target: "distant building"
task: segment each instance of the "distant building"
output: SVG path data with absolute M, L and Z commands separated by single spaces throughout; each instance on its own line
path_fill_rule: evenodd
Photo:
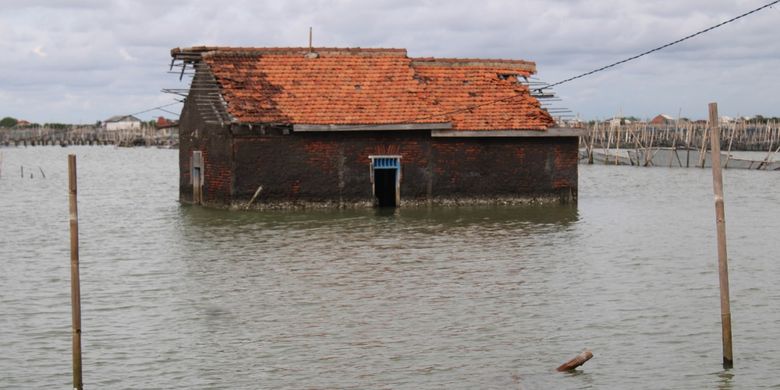
M 557 121 L 556 120 L 556 124 L 562 127 L 579 128 L 583 128 L 585 127 L 585 123 L 578 117 L 579 118 L 565 119 L 561 119 Z
M 105 130 L 110 131 L 126 130 L 137 129 L 141 128 L 142 121 L 136 117 L 131 115 L 118 115 L 107 119 L 103 122 Z
M 622 125 L 628 125 L 634 122 L 630 119 L 623 117 L 614 117 L 609 119 L 605 120 L 606 124 L 607 122 L 611 128 L 618 127 Z
M 161 117 L 158 117 L 155 123 L 155 127 L 158 128 L 162 128 L 170 125 L 174 123 L 174 122 L 164 117 L 160 116 Z
M 652 125 L 664 125 L 671 124 L 675 122 L 674 118 L 668 115 L 664 114 L 660 114 L 653 118 L 649 123 Z
M 178 137 L 178 121 L 172 121 L 161 116 L 156 120 L 155 126 L 156 134 L 156 138 L 161 138 Z

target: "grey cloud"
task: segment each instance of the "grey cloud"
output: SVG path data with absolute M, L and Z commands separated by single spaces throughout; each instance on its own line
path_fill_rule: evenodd
M 0 57 L 0 108 L 36 120 L 72 120 L 76 117 L 99 119 L 109 115 L 156 105 L 172 98 L 160 95 L 159 88 L 181 86 L 177 77 L 166 74 L 170 48 L 201 44 L 243 46 L 305 46 L 309 26 L 313 26 L 315 46 L 406 47 L 412 56 L 488 57 L 521 58 L 537 62 L 540 77 L 552 82 L 613 62 L 691 33 L 762 4 L 761 0 L 722 2 L 695 0 L 680 2 L 660 1 L 579 0 L 481 1 L 313 1 L 169 1 L 147 0 L 104 1 L 92 0 L 3 0 L 0 4 L 0 50 L 7 55 Z M 780 45 L 775 34 L 780 10 L 771 9 L 612 71 L 559 87 L 565 105 L 588 117 L 607 116 L 622 106 L 627 114 L 644 115 L 714 98 L 745 95 L 730 102 L 745 114 L 750 109 L 767 114 L 779 114 L 765 86 L 778 84 L 779 78 L 773 70 L 780 61 Z M 718 86 L 702 85 L 728 76 L 740 82 L 722 81 Z M 41 47 L 47 56 L 41 57 L 32 52 Z M 61 98 L 68 92 L 84 99 Z M 122 56 L 121 49 L 134 58 L 129 61 Z M 22 102 L 41 102 L 33 108 Z

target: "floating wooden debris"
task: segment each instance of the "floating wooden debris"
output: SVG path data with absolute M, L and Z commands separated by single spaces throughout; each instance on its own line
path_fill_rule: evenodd
M 573 370 L 582 365 L 593 357 L 593 353 L 587 349 L 575 357 L 566 362 L 557 368 L 557 371 L 564 372 Z

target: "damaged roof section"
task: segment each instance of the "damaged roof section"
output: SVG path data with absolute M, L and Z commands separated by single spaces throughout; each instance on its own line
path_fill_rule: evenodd
M 213 109 L 222 121 L 257 124 L 332 125 L 446 125 L 454 131 L 512 130 L 545 130 L 555 123 L 526 86 L 518 81 L 535 73 L 535 64 L 525 60 L 409 58 L 405 49 L 318 48 L 248 48 L 196 47 L 171 50 L 172 59 L 196 66 L 195 80 L 212 80 L 220 98 L 213 101 L 224 106 Z M 199 72 L 207 72 L 209 77 L 198 77 Z

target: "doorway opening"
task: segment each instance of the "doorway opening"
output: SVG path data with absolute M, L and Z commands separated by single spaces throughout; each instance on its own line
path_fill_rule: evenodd
M 193 151 L 191 159 L 192 173 L 191 171 L 192 193 L 192 204 L 202 204 L 203 192 L 203 160 L 201 151 Z
M 396 178 L 397 170 L 393 169 L 377 169 L 375 172 L 375 189 L 376 205 L 379 207 L 396 207 Z
M 400 156 L 369 156 L 371 163 L 371 170 L 372 192 L 374 196 L 374 205 L 381 208 L 390 207 L 398 207 L 400 202 L 400 182 L 401 178 L 400 163 Z

